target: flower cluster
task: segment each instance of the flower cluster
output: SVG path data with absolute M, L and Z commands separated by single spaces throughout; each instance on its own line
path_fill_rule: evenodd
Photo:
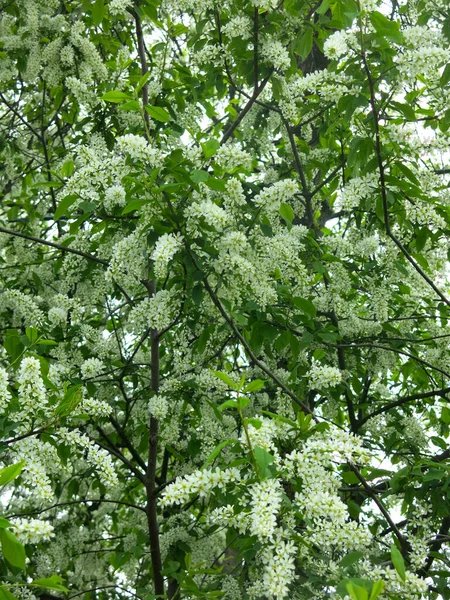
M 157 277 L 161 279 L 165 278 L 170 269 L 170 263 L 174 256 L 182 247 L 182 239 L 180 235 L 172 234 L 164 234 L 156 241 L 155 246 L 151 255 L 151 258 L 154 262 L 154 270 Z
M 222 470 L 217 468 L 213 471 L 205 469 L 196 471 L 179 479 L 165 488 L 161 498 L 161 505 L 166 506 L 174 504 L 182 504 L 188 501 L 192 495 L 198 494 L 200 498 L 206 498 L 215 488 L 224 489 L 227 484 L 232 483 L 238 483 L 241 479 L 240 471 L 237 468 L 233 467 Z
M 4 412 L 8 405 L 11 398 L 11 393 L 8 388 L 9 384 L 8 378 L 8 374 L 6 370 L 0 367 L 0 415 Z
M 310 387 L 313 389 L 325 389 L 331 387 L 336 387 L 342 380 L 342 372 L 338 368 L 326 365 L 322 365 L 315 360 L 312 364 L 311 368 L 306 375 L 309 379 Z
M 14 521 L 14 530 L 20 540 L 26 544 L 37 544 L 43 541 L 48 541 L 55 536 L 54 531 L 54 527 L 46 521 L 35 519 L 18 519 Z
M 40 413 L 46 414 L 48 405 L 48 400 L 45 386 L 41 376 L 41 366 L 38 359 L 31 357 L 26 357 L 21 362 L 18 379 L 19 385 L 20 419 L 25 422 L 34 418 Z

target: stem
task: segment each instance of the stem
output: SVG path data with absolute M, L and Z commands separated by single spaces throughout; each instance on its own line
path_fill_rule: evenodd
M 158 432 L 159 426 L 158 419 L 152 415 L 150 419 L 149 428 L 149 440 L 148 461 L 145 479 L 145 485 L 147 500 L 146 510 L 148 527 L 150 539 L 150 549 L 153 572 L 155 594 L 160 595 L 165 595 L 164 583 L 164 579 L 162 575 L 162 565 L 159 538 L 159 530 L 157 518 L 156 489 L 155 483 L 156 479 L 157 454 L 158 448 Z M 160 369 L 159 358 L 159 337 L 157 329 L 151 329 L 150 335 L 151 339 L 151 390 L 156 394 L 159 390 Z M 156 292 L 156 286 L 155 281 L 146 281 L 145 284 L 150 295 L 153 296 Z

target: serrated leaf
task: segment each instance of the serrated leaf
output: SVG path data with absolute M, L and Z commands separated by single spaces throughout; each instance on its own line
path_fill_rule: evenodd
M 227 446 L 236 442 L 236 440 L 231 439 L 227 439 L 218 444 L 211 453 L 208 457 L 203 465 L 203 467 L 204 467 L 213 462 L 215 458 L 219 455 L 223 448 Z
M 262 421 L 260 419 L 254 418 L 248 418 L 244 420 L 246 424 L 250 424 L 256 429 L 260 429 L 262 425 Z
M 391 559 L 394 566 L 398 574 L 403 581 L 405 581 L 406 577 L 405 565 L 403 557 L 399 549 L 393 543 L 391 546 Z
M 260 477 L 264 478 L 268 477 L 271 473 L 268 466 L 274 462 L 274 458 L 272 454 L 261 448 L 257 446 L 253 450 L 253 455 L 254 455 Z
M 26 556 L 24 547 L 14 534 L 8 529 L 0 529 L 0 539 L 3 555 L 10 564 L 23 570 L 25 570 L 25 560 Z
M 359 551 L 355 551 L 349 553 L 341 559 L 339 565 L 344 568 L 352 565 L 358 561 L 363 557 L 364 553 Z
M 67 195 L 62 199 L 57 208 L 54 214 L 54 220 L 56 221 L 63 216 L 70 207 L 74 204 L 78 197 L 75 195 Z
M 212 373 L 218 378 L 228 385 L 231 389 L 236 389 L 236 385 L 234 381 L 225 373 L 220 371 L 214 371 L 213 369 Z
M 283 218 L 287 222 L 291 224 L 293 220 L 295 215 L 293 210 L 291 206 L 290 205 L 283 202 L 281 202 L 280 205 L 280 213 Z
M 440 85 L 443 87 L 447 85 L 450 81 L 450 63 L 445 66 L 445 67 L 440 79 Z
M 351 581 L 346 584 L 346 588 L 352 600 L 368 600 L 368 593 L 366 588 L 362 587 Z
M 104 0 L 96 0 L 92 5 L 92 15 L 93 23 L 96 27 L 97 26 L 102 22 L 105 12 Z
M 220 405 L 219 405 L 218 409 L 221 411 L 226 409 L 227 408 L 233 408 L 237 409 L 238 408 L 238 404 L 236 400 L 228 400 L 226 401 Z
M 13 480 L 18 476 L 19 476 L 25 464 L 25 461 L 21 461 L 3 468 L 0 471 L 0 486 L 5 485 Z
M 7 528 L 12 526 L 12 523 L 11 523 L 6 519 L 2 517 L 0 517 L 0 528 Z
M 304 313 L 311 318 L 314 318 L 316 315 L 316 309 L 313 303 L 306 299 L 299 297 L 294 297 L 293 300 L 294 305 L 298 308 Z
M 312 49 L 313 41 L 313 33 L 312 29 L 308 29 L 304 34 L 299 37 L 296 41 L 294 45 L 294 51 L 299 54 L 302 60 L 306 60 Z
M 124 102 L 128 100 L 133 100 L 135 99 L 131 96 L 121 91 L 116 91 L 112 90 L 105 93 L 101 98 L 102 100 L 113 103 L 117 103 Z
M 263 388 L 265 383 L 263 380 L 257 379 L 247 384 L 243 390 L 243 393 L 253 392 L 258 391 Z
M 369 16 L 371 22 L 377 32 L 385 37 L 392 39 L 397 42 L 401 42 L 403 38 L 402 34 L 400 31 L 400 24 L 396 21 L 390 19 L 381 13 L 377 11 L 372 11 Z
M 378 580 L 373 584 L 369 600 L 376 600 L 384 590 L 385 584 L 383 580 Z
M 149 203 L 151 201 L 148 199 L 133 199 L 126 205 L 122 211 L 121 215 L 125 215 L 136 210 L 140 210 L 143 206 Z
M 60 403 L 55 410 L 55 415 L 61 417 L 69 415 L 82 401 L 82 392 L 81 385 L 77 385 L 69 388 L 66 392 L 64 397 Z
M 207 181 L 209 179 L 209 175 L 207 171 L 201 170 L 193 170 L 190 175 L 191 180 L 196 183 L 203 182 Z
M 8 589 L 2 586 L 0 586 L 0 600 L 18 600 Z
M 205 142 L 201 143 L 202 148 L 204 157 L 208 159 L 215 155 L 215 154 L 220 146 L 220 144 L 218 140 L 214 138 L 211 139 Z
M 151 74 L 151 71 L 149 71 L 143 75 L 140 79 L 136 87 L 136 93 L 140 93 L 139 92 L 144 86 L 147 82 Z
M 51 577 L 45 578 L 41 578 L 33 581 L 32 584 L 40 587 L 66 592 L 70 591 L 66 587 L 61 584 L 65 580 L 61 576 L 57 575 L 52 575 Z
M 149 114 L 152 118 L 160 122 L 167 122 L 171 119 L 170 115 L 164 108 L 157 106 L 145 105 L 145 109 Z

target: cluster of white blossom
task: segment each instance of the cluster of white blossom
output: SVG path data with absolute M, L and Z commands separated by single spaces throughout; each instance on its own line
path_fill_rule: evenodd
M 291 62 L 291 58 L 288 50 L 281 41 L 270 38 L 262 42 L 261 54 L 262 58 L 269 64 L 273 65 L 277 69 L 284 71 L 289 69 Z
M 147 164 L 156 167 L 162 164 L 163 157 L 160 151 L 152 147 L 144 137 L 132 134 L 126 134 L 117 138 L 117 146 L 119 150 L 133 159 L 143 161 Z
M 86 435 L 76 429 L 70 430 L 62 426 L 58 431 L 58 437 L 65 443 L 74 448 L 78 448 L 86 454 L 86 461 L 95 469 L 100 480 L 107 488 L 115 488 L 118 483 L 117 475 L 112 462 L 111 455 L 105 450 L 96 446 L 95 442 Z
M 275 213 L 279 213 L 281 202 L 288 204 L 295 195 L 299 193 L 299 188 L 297 182 L 291 179 L 284 179 L 262 190 L 258 195 L 253 198 L 255 205 L 262 208 L 267 214 Z
M 32 492 L 33 501 L 51 501 L 53 498 L 53 488 L 50 475 L 59 471 L 61 463 L 55 447 L 48 442 L 44 442 L 36 437 L 30 437 L 22 440 L 13 446 L 13 456 L 19 460 L 23 460 L 25 464 L 21 474 L 23 481 Z
M 247 170 L 251 170 L 252 158 L 250 153 L 242 149 L 235 143 L 229 143 L 227 144 L 223 144 L 218 150 L 215 156 L 215 162 L 227 172 L 233 172 L 236 168 L 241 167 Z
M 83 362 L 80 368 L 81 374 L 83 379 L 91 379 L 96 377 L 103 372 L 105 368 L 103 362 L 97 358 L 93 357 L 88 359 Z
M 164 234 L 158 238 L 150 257 L 154 262 L 154 269 L 156 276 L 160 279 L 164 279 L 170 271 L 170 264 L 175 254 L 181 250 L 183 243 L 181 236 L 182 235 L 170 233 L 172 234 Z
M 43 541 L 48 541 L 55 536 L 54 532 L 54 528 L 49 522 L 37 519 L 16 519 L 14 522 L 14 529 L 15 533 L 22 542 L 26 544 L 37 544 Z
M 39 298 L 34 298 L 17 290 L 11 289 L 3 291 L 2 298 L 3 307 L 12 309 L 14 314 L 14 319 L 19 325 L 22 320 L 26 326 L 38 327 L 44 320 L 44 314 L 38 305 Z
M 233 467 L 222 470 L 217 467 L 214 471 L 205 469 L 203 470 L 198 470 L 179 479 L 165 488 L 161 497 L 161 506 L 166 506 L 174 504 L 182 504 L 188 501 L 192 495 L 198 494 L 200 498 L 205 498 L 216 488 L 225 489 L 227 484 L 240 482 L 241 476 L 239 469 Z
M 281 483 L 276 479 L 265 479 L 252 485 L 250 489 L 251 499 L 250 530 L 252 535 L 256 535 L 262 541 L 273 538 L 277 527 L 277 520 L 278 512 L 281 506 L 282 498 L 282 490 Z
M 447 63 L 446 41 L 442 35 L 425 26 L 416 25 L 405 29 L 403 33 L 406 44 L 406 48 L 402 52 L 397 55 L 397 64 L 402 81 L 413 81 L 418 77 L 425 77 L 433 79 L 439 79 L 441 67 Z
M 11 393 L 9 390 L 9 385 L 8 374 L 6 370 L 0 367 L 0 414 L 3 414 L 7 407 L 11 399 Z
M 253 25 L 251 20 L 248 16 L 244 15 L 236 15 L 231 18 L 222 28 L 222 33 L 230 38 L 237 37 L 244 40 L 251 38 L 253 34 L 252 29 Z
M 41 365 L 38 359 L 31 357 L 26 357 L 22 359 L 18 376 L 19 388 L 18 392 L 19 396 L 20 412 L 17 416 L 18 421 L 24 424 L 35 418 L 40 414 L 44 416 L 48 414 L 48 401 L 47 392 L 41 374 Z
M 134 332 L 141 332 L 149 328 L 161 331 L 170 325 L 180 304 L 176 288 L 171 290 L 161 290 L 151 297 L 143 300 L 135 305 L 130 312 L 129 317 L 129 329 Z
M 166 416 L 169 409 L 169 405 L 166 397 L 162 394 L 158 394 L 151 397 L 148 404 L 149 411 L 151 415 L 160 420 L 163 420 Z
M 145 248 L 138 229 L 128 236 L 121 239 L 114 244 L 111 258 L 109 266 L 105 274 L 106 280 L 112 281 L 116 281 L 127 288 L 133 289 L 139 283 L 145 272 L 146 263 L 145 256 Z
M 309 379 L 310 387 L 313 389 L 325 389 L 331 387 L 336 387 L 342 380 L 342 371 L 338 368 L 327 365 L 323 365 L 316 361 L 313 361 L 311 368 L 306 375 Z
M 78 412 L 81 414 L 86 414 L 93 417 L 107 417 L 112 413 L 113 409 L 107 401 L 101 400 L 97 398 L 93 398 L 85 397 L 81 402 L 78 408 Z
M 361 200 L 373 197 L 379 185 L 377 173 L 370 172 L 369 174 L 353 178 L 346 184 L 342 190 L 341 197 L 341 204 L 343 209 L 349 211 L 359 207 Z
M 112 16 L 121 15 L 127 11 L 127 10 L 130 6 L 130 0 L 112 0 L 109 4 L 109 11 Z
M 354 49 L 358 47 L 358 39 L 357 41 L 356 33 L 343 30 L 338 30 L 326 39 L 324 45 L 324 54 L 331 60 L 340 58 L 348 55 L 349 50 Z

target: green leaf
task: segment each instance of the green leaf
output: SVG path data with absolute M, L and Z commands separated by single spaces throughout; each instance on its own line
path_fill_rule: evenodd
M 25 461 L 19 461 L 21 462 L 2 468 L 0 471 L 0 485 L 5 485 L 13 480 L 20 475 L 24 465 L 25 465 Z
M 219 371 L 214 371 L 213 369 L 212 373 L 218 378 L 228 385 L 231 389 L 236 389 L 236 384 L 226 373 Z
M 355 551 L 349 553 L 341 559 L 340 563 L 340 566 L 344 568 L 352 565 L 361 559 L 364 555 L 364 553 L 359 551 Z
M 139 92 L 144 86 L 147 82 L 151 74 L 151 71 L 149 71 L 143 75 L 140 79 L 136 87 L 136 93 L 140 93 Z
M 384 590 L 385 584 L 383 580 L 378 580 L 373 584 L 369 600 L 376 600 Z
M 293 220 L 295 215 L 294 216 L 294 211 L 290 205 L 283 202 L 281 202 L 280 205 L 280 212 L 281 216 L 285 219 L 286 222 L 291 223 L 292 223 Z
M 25 560 L 26 556 L 24 547 L 14 534 L 8 529 L 0 529 L 0 539 L 3 555 L 10 564 L 23 570 L 25 570 Z
M 206 460 L 202 468 L 213 462 L 218 455 L 219 455 L 223 448 L 227 446 L 236 442 L 236 440 L 232 439 L 227 439 L 218 444 L 211 453 Z
M 304 313 L 311 318 L 314 318 L 316 315 L 316 309 L 313 303 L 306 299 L 299 297 L 294 297 L 293 300 L 294 305 L 298 308 Z
M 131 96 L 121 91 L 107 91 L 101 98 L 102 100 L 113 103 L 120 103 L 129 100 L 133 100 L 135 99 Z
M 395 544 L 391 544 L 391 559 L 394 566 L 398 574 L 403 581 L 406 581 L 406 576 L 405 565 L 403 557 L 400 551 Z
M 390 19 L 381 13 L 377 11 L 372 11 L 369 16 L 371 22 L 377 32 L 378 33 L 397 42 L 402 42 L 403 36 L 400 30 L 400 24 L 396 21 Z
M 63 417 L 68 415 L 81 403 L 82 399 L 82 385 L 77 385 L 69 388 L 66 392 L 63 399 L 60 403 L 56 408 L 55 413 L 58 417 Z
M 441 76 L 440 81 L 440 85 L 443 87 L 445 87 L 450 81 L 450 63 L 446 65 L 444 70 Z
M 243 393 L 253 392 L 258 391 L 264 387 L 265 383 L 263 380 L 257 379 L 247 384 L 243 390 Z
M 237 398 L 237 401 L 238 405 L 241 410 L 243 409 L 249 404 L 250 400 L 251 399 L 241 396 Z
M 236 400 L 228 400 L 226 401 L 220 405 L 219 405 L 218 409 L 221 411 L 226 409 L 227 408 L 236 408 L 237 410 L 238 404 Z
M 6 587 L 2 586 L 0 586 L 0 600 L 18 600 Z
M 313 41 L 313 33 L 312 29 L 308 29 L 303 35 L 298 38 L 294 45 L 294 51 L 299 54 L 303 61 L 306 60 L 312 49 Z
M 6 519 L 2 517 L 0 517 L 0 528 L 7 528 L 12 526 L 12 524 Z
M 368 600 L 368 593 L 366 589 L 367 588 L 362 587 L 351 581 L 350 582 L 346 584 L 346 588 L 352 599 L 353 600 Z
M 74 204 L 78 197 L 75 195 L 67 195 L 62 199 L 57 208 L 54 214 L 54 220 L 56 221 L 63 216 L 70 207 Z
M 205 142 L 201 143 L 202 148 L 205 159 L 208 159 L 215 155 L 217 151 L 220 146 L 220 142 L 215 138 L 211 138 L 211 139 Z
M 190 175 L 191 180 L 195 182 L 195 183 L 204 182 L 208 180 L 209 179 L 209 175 L 207 171 L 201 170 L 193 170 Z
M 170 115 L 164 108 L 156 106 L 146 105 L 145 110 L 149 113 L 152 118 L 158 121 L 163 122 L 167 122 L 171 119 Z
M 63 176 L 67 178 L 69 177 L 73 174 L 74 168 L 74 162 L 69 160 L 64 163 L 61 169 L 61 172 Z
M 61 576 L 57 575 L 52 575 L 51 577 L 45 578 L 41 578 L 33 581 L 31 585 L 36 585 L 44 588 L 56 590 L 64 592 L 68 592 L 69 591 L 65 586 L 61 585 L 64 580 Z
M 258 469 L 258 472 L 261 478 L 265 478 L 272 474 L 269 469 L 269 465 L 273 463 L 274 457 L 270 453 L 263 449 L 259 447 L 255 447 L 253 450 L 253 454 L 255 458 Z
M 94 25 L 97 26 L 102 22 L 104 15 L 105 11 L 104 0 L 96 0 L 92 5 L 92 17 Z
M 151 200 L 147 198 L 145 199 L 134 199 L 129 202 L 124 208 L 121 214 L 125 215 L 136 210 L 139 210 L 145 205 L 152 201 Z

